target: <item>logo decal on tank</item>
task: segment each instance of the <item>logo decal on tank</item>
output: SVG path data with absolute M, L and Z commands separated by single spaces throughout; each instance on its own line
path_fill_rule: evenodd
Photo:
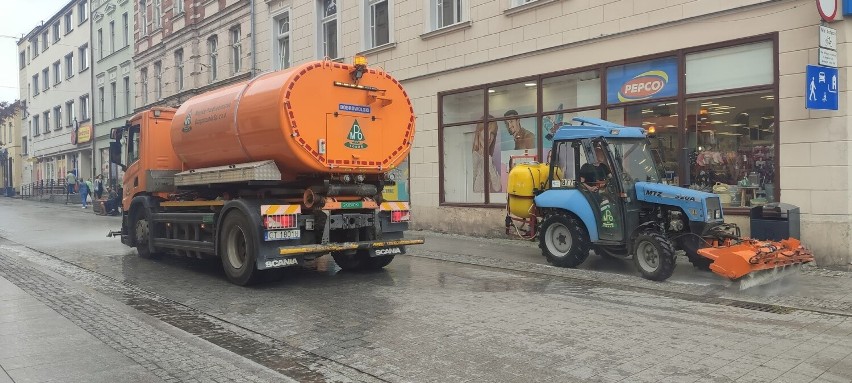
M 184 124 L 184 126 L 182 130 L 183 132 L 187 132 L 191 131 L 191 112 L 188 112 L 185 119 Z
M 343 145 L 347 147 L 353 149 L 363 149 L 367 148 L 367 144 L 364 142 L 365 138 L 364 134 L 356 118 L 348 134 L 347 141 Z

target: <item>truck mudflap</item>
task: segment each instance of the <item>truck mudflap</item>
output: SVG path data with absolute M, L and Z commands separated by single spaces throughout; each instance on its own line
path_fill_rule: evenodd
M 346 242 L 322 245 L 302 245 L 283 247 L 279 247 L 279 254 L 283 256 L 287 256 L 314 253 L 323 253 L 339 251 L 366 249 L 376 249 L 399 248 L 404 252 L 403 246 L 416 245 L 425 243 L 424 238 L 414 238 L 410 239 L 376 240 L 353 242 Z M 375 251 L 370 253 L 375 256 Z
M 260 270 L 293 266 L 305 264 L 306 258 L 313 259 L 312 257 L 304 257 L 308 254 L 317 254 L 341 251 L 365 249 L 369 249 L 371 257 L 391 255 L 398 255 L 406 253 L 405 246 L 422 244 L 426 241 L 422 238 L 414 238 L 410 239 L 374 240 L 368 241 L 336 243 L 324 245 L 305 245 L 283 246 L 278 248 L 278 254 L 265 256 L 259 254 L 256 267 Z

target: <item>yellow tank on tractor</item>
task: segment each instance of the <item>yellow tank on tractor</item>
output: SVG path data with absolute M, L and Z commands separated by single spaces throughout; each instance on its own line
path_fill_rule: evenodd
M 683 250 L 691 263 L 701 269 L 709 270 L 746 288 L 776 279 L 784 269 L 813 261 L 813 254 L 794 238 L 778 241 L 763 241 L 741 237 L 740 230 L 736 225 L 725 222 L 719 195 L 663 184 L 644 129 L 622 126 L 598 119 L 577 117 L 574 121 L 577 125 L 564 126 L 553 136 L 553 146 L 546 164 L 527 161 L 517 165 L 510 161 L 506 226 L 506 234 L 533 240 L 538 238 L 540 247 L 550 263 L 562 267 L 577 267 L 587 259 L 591 249 L 602 256 L 632 260 L 643 277 L 660 282 L 670 277 L 674 271 L 676 251 Z

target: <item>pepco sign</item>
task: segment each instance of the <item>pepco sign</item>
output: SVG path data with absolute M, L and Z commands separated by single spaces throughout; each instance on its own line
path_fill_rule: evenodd
M 665 87 L 669 80 L 668 74 L 662 71 L 655 70 L 642 73 L 633 78 L 625 83 L 618 95 L 619 101 L 623 102 L 647 99 L 658 93 Z
M 675 58 L 662 59 L 611 67 L 607 69 L 607 82 L 608 104 L 676 96 L 678 88 L 677 83 L 677 62 Z

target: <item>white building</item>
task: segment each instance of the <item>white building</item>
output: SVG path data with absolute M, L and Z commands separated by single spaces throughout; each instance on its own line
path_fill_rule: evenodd
M 31 182 L 55 182 L 64 186 L 66 171 L 75 171 L 80 177 L 89 178 L 93 176 L 91 106 L 90 90 L 92 86 L 89 7 L 88 0 L 72 0 L 18 42 L 20 60 L 26 61 L 21 70 L 25 81 L 21 83 L 21 99 L 26 101 L 25 117 L 26 125 L 23 138 L 31 164 L 28 177 Z
M 132 60 L 134 41 L 133 30 L 134 2 L 127 0 L 92 0 L 92 45 L 94 82 L 93 97 L 93 117 L 95 137 L 95 162 L 96 173 L 103 176 L 107 185 L 120 180 L 123 173 L 118 166 L 109 164 L 109 134 L 111 129 L 123 126 L 135 110 L 135 88 L 133 78 L 133 64 Z

